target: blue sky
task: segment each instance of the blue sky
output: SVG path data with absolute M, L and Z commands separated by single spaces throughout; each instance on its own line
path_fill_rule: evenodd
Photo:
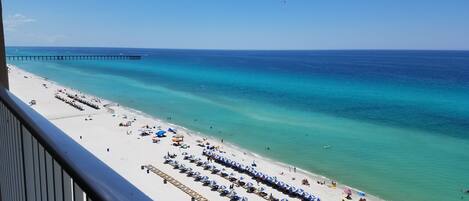
M 465 49 L 469 49 L 469 0 L 306 0 L 168 0 L 164 1 L 152 0 L 37 0 L 3 0 L 3 16 L 7 46 L 73 46 L 179 48 L 204 49 Z

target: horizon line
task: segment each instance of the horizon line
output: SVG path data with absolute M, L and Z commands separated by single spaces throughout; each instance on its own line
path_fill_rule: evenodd
M 469 51 L 469 49 L 416 49 L 394 48 L 387 48 L 389 49 L 381 48 L 347 48 L 339 49 L 341 48 L 333 49 L 324 49 L 320 48 L 316 49 L 227 49 L 205 48 L 176 48 L 154 47 L 131 47 L 117 46 L 113 47 L 109 46 L 34 46 L 12 45 L 6 45 L 5 48 L 16 48 L 14 47 L 21 48 L 95 48 L 130 49 L 148 49 L 171 50 L 207 50 L 230 51 Z

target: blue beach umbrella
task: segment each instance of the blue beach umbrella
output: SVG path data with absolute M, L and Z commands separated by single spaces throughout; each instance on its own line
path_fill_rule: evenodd
M 288 189 L 289 193 L 293 193 L 296 192 L 297 189 L 294 187 L 292 186 Z
M 176 133 L 176 129 L 172 128 L 168 128 L 168 131 L 171 132 Z
M 162 130 L 160 131 L 159 131 L 155 133 L 157 137 L 163 137 L 166 135 L 163 135 L 167 132 Z
M 305 191 L 302 189 L 298 189 L 296 192 L 297 195 L 301 197 L 302 196 L 303 196 Z
M 310 198 L 309 196 L 308 200 L 313 201 L 320 201 L 320 199 L 312 195 L 310 195 Z

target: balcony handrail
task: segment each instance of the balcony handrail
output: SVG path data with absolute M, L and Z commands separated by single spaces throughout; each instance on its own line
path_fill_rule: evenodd
M 130 200 L 151 200 L 150 198 L 124 178 L 76 142 L 53 124 L 31 108 L 5 88 L 0 87 L 0 100 L 22 124 L 37 140 L 44 148 L 52 156 L 83 190 L 93 201 L 100 200 L 127 201 Z

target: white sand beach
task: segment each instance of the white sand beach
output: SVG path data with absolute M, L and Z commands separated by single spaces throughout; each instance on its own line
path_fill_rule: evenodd
M 204 147 L 197 145 L 201 144 L 219 147 L 217 153 L 245 165 L 251 165 L 255 160 L 256 170 L 275 177 L 287 184 L 300 188 L 324 201 L 330 200 L 335 201 L 346 200 L 344 191 L 347 187 L 352 189 L 351 200 L 358 200 L 362 198 L 369 200 L 382 200 L 367 193 L 364 197 L 359 196 L 359 191 L 343 184 L 338 184 L 334 187 L 330 179 L 282 164 L 256 155 L 248 151 L 213 138 L 208 137 L 165 122 L 161 120 L 101 98 L 86 94 L 24 71 L 13 65 L 8 65 L 11 91 L 22 100 L 27 103 L 36 102 L 31 107 L 44 116 L 76 141 L 154 200 L 192 200 L 190 196 L 169 182 L 165 184 L 162 178 L 156 174 L 141 169 L 141 165 L 152 165 L 199 194 L 209 200 L 230 200 L 229 196 L 222 196 L 219 191 L 214 190 L 177 169 L 166 163 L 164 157 L 168 154 L 176 154 L 175 160 L 203 176 L 207 176 L 218 184 L 228 187 L 233 183 L 223 176 L 216 174 L 182 158 L 191 155 L 206 161 L 208 157 L 202 155 Z M 262 187 L 266 195 L 271 195 L 276 199 L 301 200 L 296 197 L 290 197 L 276 189 L 253 179 L 247 173 L 240 173 L 229 167 L 224 166 L 217 162 L 210 162 L 223 172 L 229 174 L 234 173 L 236 178 L 243 177 L 246 184 L 251 182 L 256 191 Z M 80 110 L 56 98 L 56 94 L 67 100 L 72 101 L 67 93 L 97 105 L 101 109 L 95 109 L 77 101 L 73 103 L 80 106 L 85 110 Z M 173 133 L 166 131 L 166 137 L 156 138 L 155 133 L 160 130 L 168 131 L 168 128 L 175 128 L 178 135 L 184 136 L 182 144 L 188 147 L 174 146 L 172 139 Z M 233 189 L 239 197 L 244 197 L 250 200 L 266 200 L 258 194 L 249 192 L 241 186 L 233 185 Z M 143 131 L 151 132 L 149 136 L 140 136 Z M 302 185 L 304 178 L 308 181 L 309 185 Z M 320 185 L 317 181 L 326 183 Z M 156 144 L 153 140 L 160 140 Z M 127 124 L 122 127 L 118 124 Z

